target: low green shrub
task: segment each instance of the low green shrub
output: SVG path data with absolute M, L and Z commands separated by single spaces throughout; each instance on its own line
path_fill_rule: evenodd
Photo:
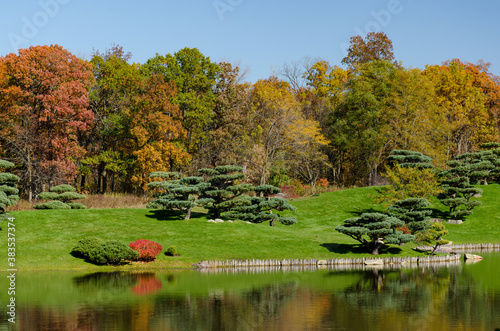
M 53 200 L 55 201 L 51 201 L 44 203 L 39 204 L 33 207 L 36 209 L 40 209 L 38 210 L 45 209 L 71 209 L 71 206 L 61 201 Z
M 179 255 L 177 251 L 177 250 L 176 246 L 172 246 L 174 245 L 168 247 L 165 254 L 169 256 L 175 256 Z
M 73 209 L 87 209 L 87 208 L 84 204 L 75 202 L 67 202 L 66 204 L 70 206 L 72 210 Z
M 85 259 L 89 257 L 89 252 L 91 251 L 102 243 L 103 241 L 95 237 L 86 237 L 79 241 L 72 251 L 72 254 L 77 257 L 85 258 Z
M 88 256 L 88 260 L 92 263 L 99 265 L 118 265 L 124 263 L 125 261 L 129 261 L 137 259 L 139 255 L 138 253 L 129 247 L 125 243 L 117 241 L 108 241 L 103 243 L 102 243 L 89 252 Z

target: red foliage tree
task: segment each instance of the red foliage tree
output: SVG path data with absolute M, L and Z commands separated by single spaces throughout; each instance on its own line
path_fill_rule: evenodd
M 12 53 L 0 58 L 0 105 L 2 120 L 0 124 L 2 148 L 7 155 L 23 166 L 21 178 L 22 187 L 29 192 L 30 199 L 33 192 L 37 192 L 42 183 L 58 183 L 71 180 L 76 174 L 77 169 L 74 159 L 82 155 L 82 150 L 78 143 L 78 136 L 93 121 L 93 115 L 88 106 L 88 91 L 92 78 L 91 65 L 85 61 L 78 58 L 58 45 L 36 46 L 19 50 L 19 54 Z

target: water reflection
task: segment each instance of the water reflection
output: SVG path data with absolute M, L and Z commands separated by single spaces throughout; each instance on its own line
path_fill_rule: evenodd
M 263 273 L 258 270 L 224 270 L 217 273 L 191 271 L 126 273 L 122 272 L 82 274 L 66 273 L 18 273 L 16 330 L 319 330 L 331 329 L 340 330 L 493 330 L 500 326 L 500 254 L 492 254 L 479 263 L 471 265 L 409 267 L 398 269 L 362 268 L 350 271 L 329 269 L 292 271 L 273 270 Z M 11 328 L 9 322 L 1 321 L 0 330 Z M 4 289 L 6 284 L 3 276 L 0 282 Z M 5 293 L 0 293 L 3 303 L 6 298 Z M 6 310 L 2 307 L 0 311 L 5 316 Z

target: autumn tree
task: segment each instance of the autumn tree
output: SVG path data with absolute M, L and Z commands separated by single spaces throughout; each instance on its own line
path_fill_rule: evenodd
M 92 78 L 91 66 L 58 45 L 50 46 L 36 46 L 19 50 L 19 54 L 12 53 L 0 59 L 0 66 L 4 71 L 0 87 L 2 115 L 4 121 L 0 125 L 4 133 L 0 139 L 4 154 L 10 156 L 16 163 L 21 165 L 21 186 L 30 199 L 40 190 L 43 183 L 54 183 L 75 178 L 77 167 L 74 160 L 79 158 L 84 153 L 78 142 L 78 135 L 87 129 L 93 118 L 93 114 L 88 108 L 88 91 Z
M 313 120 L 299 119 L 290 125 L 285 134 L 288 141 L 286 149 L 287 153 L 286 159 L 293 172 L 301 178 L 305 182 L 314 187 L 318 178 L 323 170 L 329 168 L 328 157 L 321 149 L 327 146 L 329 142 L 320 131 L 318 123 Z
M 256 182 L 262 185 L 266 184 L 271 169 L 276 162 L 284 157 L 284 148 L 287 142 L 286 133 L 291 125 L 301 118 L 297 102 L 291 89 L 288 83 L 278 80 L 275 76 L 265 80 L 260 80 L 254 84 L 251 93 L 251 99 L 249 117 L 254 154 L 249 166 L 250 170 L 255 172 Z
M 372 185 L 376 183 L 379 173 L 379 166 L 384 162 L 385 158 L 394 147 L 394 142 L 391 138 L 390 132 L 387 128 L 388 124 L 387 112 L 390 105 L 391 96 L 390 92 L 393 82 L 394 73 L 397 68 L 390 62 L 376 60 L 356 66 L 356 71 L 351 74 L 346 86 L 346 93 L 332 115 L 330 124 L 331 144 L 336 151 L 338 155 L 343 155 L 343 164 L 344 180 L 348 183 L 356 183 Z
M 207 139 L 201 143 L 199 152 L 194 157 L 190 167 L 196 168 L 213 167 L 226 164 L 242 164 L 248 152 L 248 147 L 249 141 L 247 120 L 248 96 L 249 85 L 238 83 L 240 72 L 239 67 L 234 67 L 229 63 L 219 63 L 221 71 L 217 77 L 214 88 L 215 100 L 213 108 L 213 117 L 206 127 L 206 133 Z
M 179 107 L 182 119 L 182 123 L 186 131 L 186 136 L 183 142 L 186 148 L 186 151 L 192 154 L 198 151 L 201 143 L 207 141 L 206 128 L 213 118 L 213 108 L 216 101 L 216 96 L 213 90 L 217 77 L 221 70 L 219 66 L 204 55 L 196 48 L 190 48 L 186 47 L 173 54 L 168 54 L 164 56 L 158 54 L 153 58 L 149 59 L 142 67 L 143 71 L 147 74 L 158 74 L 164 77 L 165 82 L 174 82 L 177 88 L 178 93 L 173 102 Z
M 131 161 L 128 171 L 128 177 L 133 185 L 144 187 L 146 183 L 150 181 L 146 174 L 156 171 L 174 170 L 187 163 L 191 157 L 179 144 L 181 140 L 185 138 L 186 131 L 182 125 L 182 115 L 180 109 L 173 101 L 177 93 L 175 85 L 171 82 L 167 83 L 160 75 L 152 75 L 136 88 L 140 89 L 132 99 L 130 108 L 126 112 L 127 119 L 126 128 L 128 136 L 124 150 Z
M 333 140 L 338 136 L 332 131 L 331 120 L 335 110 L 342 101 L 346 91 L 346 86 L 350 74 L 350 70 L 345 70 L 337 66 L 332 66 L 326 61 L 320 61 L 312 65 L 304 75 L 307 82 L 307 89 L 302 89 L 296 93 L 296 97 L 300 104 L 301 111 L 304 117 L 309 120 L 316 120 L 319 124 L 322 134 L 329 140 Z M 341 174 L 343 171 L 347 151 L 339 148 L 322 148 L 323 153 L 328 157 L 328 163 L 332 172 L 332 181 L 338 183 L 341 181 Z
M 440 185 L 440 179 L 431 163 L 431 158 L 419 152 L 403 150 L 393 150 L 387 158 L 386 170 L 384 177 L 388 180 L 389 184 L 376 190 L 380 194 L 374 197 L 376 202 L 388 205 L 392 203 L 410 198 L 429 198 L 437 195 L 442 192 Z
M 363 39 L 361 36 L 357 35 L 350 38 L 350 45 L 347 51 L 348 52 L 347 56 L 343 58 L 341 62 L 351 67 L 361 64 L 377 60 L 382 60 L 393 61 L 394 59 L 392 41 L 382 32 L 371 32 Z
M 86 156 L 79 162 L 80 187 L 90 189 L 99 193 L 106 193 L 109 183 L 112 191 L 120 184 L 119 179 L 124 183 L 127 167 L 130 162 L 123 150 L 123 142 L 127 137 L 126 125 L 129 119 L 129 110 L 133 96 L 140 91 L 136 87 L 141 86 L 144 79 L 140 72 L 138 65 L 129 63 L 132 55 L 125 52 L 121 46 L 114 45 L 103 53 L 96 51 L 93 55 L 91 61 L 94 79 L 89 96 L 89 105 L 94 115 L 94 120 L 81 138 L 82 147 L 87 151 Z
M 433 82 L 437 97 L 436 102 L 445 116 L 447 125 L 449 129 L 442 142 L 446 147 L 447 160 L 451 160 L 456 156 L 468 152 L 473 152 L 479 147 L 481 143 L 492 141 L 497 141 L 499 136 L 497 124 L 495 118 L 486 105 L 488 98 L 477 85 L 473 75 L 460 62 L 452 61 L 444 65 L 440 66 L 436 65 L 426 67 L 424 74 Z
M 384 117 L 388 124 L 383 129 L 391 138 L 396 149 L 404 150 L 419 151 L 433 158 L 435 165 L 444 166 L 446 161 L 446 142 L 442 139 L 450 133 L 445 116 L 437 104 L 437 97 L 432 81 L 418 69 L 408 69 L 401 67 L 397 67 L 393 74 Z

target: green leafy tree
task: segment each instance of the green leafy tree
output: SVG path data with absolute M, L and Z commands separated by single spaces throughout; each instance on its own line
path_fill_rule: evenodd
M 417 234 L 417 239 L 418 241 L 428 245 L 434 245 L 434 247 L 430 254 L 433 255 L 439 246 L 448 244 L 449 241 L 442 238 L 447 235 L 448 231 L 442 223 L 434 223 L 431 228 L 426 231 Z
M 147 184 L 148 188 L 156 189 L 162 192 L 157 194 L 157 198 L 149 203 L 146 207 L 155 209 L 178 210 L 185 213 L 185 218 L 186 220 L 190 219 L 192 208 L 196 206 L 196 198 L 207 185 L 204 181 L 203 177 L 185 177 L 181 178 L 180 174 L 176 172 L 154 172 L 150 174 L 150 178 L 162 178 L 164 181 L 155 181 Z
M 123 141 L 131 135 L 127 131 L 127 125 L 130 121 L 131 98 L 138 93 L 138 88 L 145 78 L 140 72 L 138 65 L 128 63 L 132 55 L 125 52 L 121 46 L 114 45 L 103 53 L 96 51 L 93 55 L 91 61 L 94 80 L 89 95 L 89 105 L 94 115 L 94 120 L 81 139 L 81 144 L 87 151 L 85 158 L 81 160 L 79 169 L 81 188 L 88 188 L 95 192 L 103 194 L 108 190 L 108 184 L 111 184 L 111 190 L 116 189 L 115 181 L 120 182 L 120 178 L 124 177 L 131 162 L 131 157 L 125 153 Z
M 4 171 L 14 167 L 15 165 L 8 161 L 0 159 L 0 222 L 6 215 L 6 209 L 11 206 L 16 204 L 19 198 L 18 193 L 17 184 L 21 178 L 13 174 Z
M 420 232 L 425 231 L 430 228 L 430 215 L 432 214 L 432 210 L 424 209 L 430 205 L 430 204 L 426 199 L 422 198 L 407 198 L 409 199 L 400 200 L 389 206 L 388 211 L 389 215 L 397 218 L 403 221 L 410 231 L 414 234 Z
M 295 207 L 289 204 L 287 200 L 283 198 L 272 196 L 281 193 L 280 189 L 272 185 L 258 185 L 254 190 L 258 196 L 252 197 L 246 196 L 237 200 L 238 204 L 233 207 L 232 210 L 224 215 L 226 217 L 233 218 L 245 221 L 249 221 L 255 223 L 261 223 L 266 221 L 270 221 L 270 226 L 274 226 L 276 220 L 285 225 L 291 225 L 296 223 L 297 219 L 293 217 L 284 217 L 276 212 L 287 210 L 295 211 Z
M 164 56 L 158 54 L 153 58 L 149 59 L 142 67 L 145 74 L 158 74 L 163 76 L 166 82 L 173 81 L 177 87 L 178 94 L 174 101 L 179 107 L 182 113 L 183 125 L 187 131 L 187 135 L 184 141 L 187 151 L 192 154 L 198 151 L 201 144 L 207 140 L 206 129 L 214 116 L 213 109 L 216 99 L 213 89 L 221 69 L 218 65 L 210 60 L 210 58 L 204 55 L 196 48 L 190 48 L 186 47 L 173 54 L 168 54 Z
M 389 185 L 377 189 L 379 195 L 374 197 L 374 200 L 379 203 L 389 204 L 399 200 L 403 200 L 409 198 L 428 198 L 432 196 L 436 196 L 442 192 L 439 179 L 434 168 L 430 163 L 432 159 L 418 152 L 403 150 L 394 150 L 387 158 L 386 172 L 383 176 L 389 181 Z
M 373 255 L 378 255 L 380 249 L 388 244 L 401 244 L 415 240 L 415 235 L 404 234 L 396 229 L 405 225 L 403 221 L 395 217 L 380 213 L 363 213 L 359 218 L 350 218 L 345 220 L 343 225 L 338 225 L 335 230 L 346 235 L 361 243 Z
M 81 203 L 74 202 L 73 200 L 78 200 L 85 199 L 84 195 L 76 192 L 76 189 L 70 185 L 66 184 L 56 186 L 52 187 L 49 192 L 44 192 L 39 194 L 38 197 L 42 199 L 47 199 L 52 201 L 46 203 L 38 204 L 33 208 L 37 209 L 86 209 L 86 206 Z
M 206 177 L 206 181 L 209 185 L 203 188 L 199 199 L 197 203 L 207 208 L 211 216 L 215 218 L 220 218 L 223 212 L 229 211 L 234 205 L 238 203 L 237 198 L 243 194 L 253 190 L 254 188 L 252 184 L 240 183 L 246 179 L 246 177 L 243 173 L 243 168 L 239 166 L 229 165 L 214 167 L 213 169 L 207 168 L 199 169 L 198 172 Z

